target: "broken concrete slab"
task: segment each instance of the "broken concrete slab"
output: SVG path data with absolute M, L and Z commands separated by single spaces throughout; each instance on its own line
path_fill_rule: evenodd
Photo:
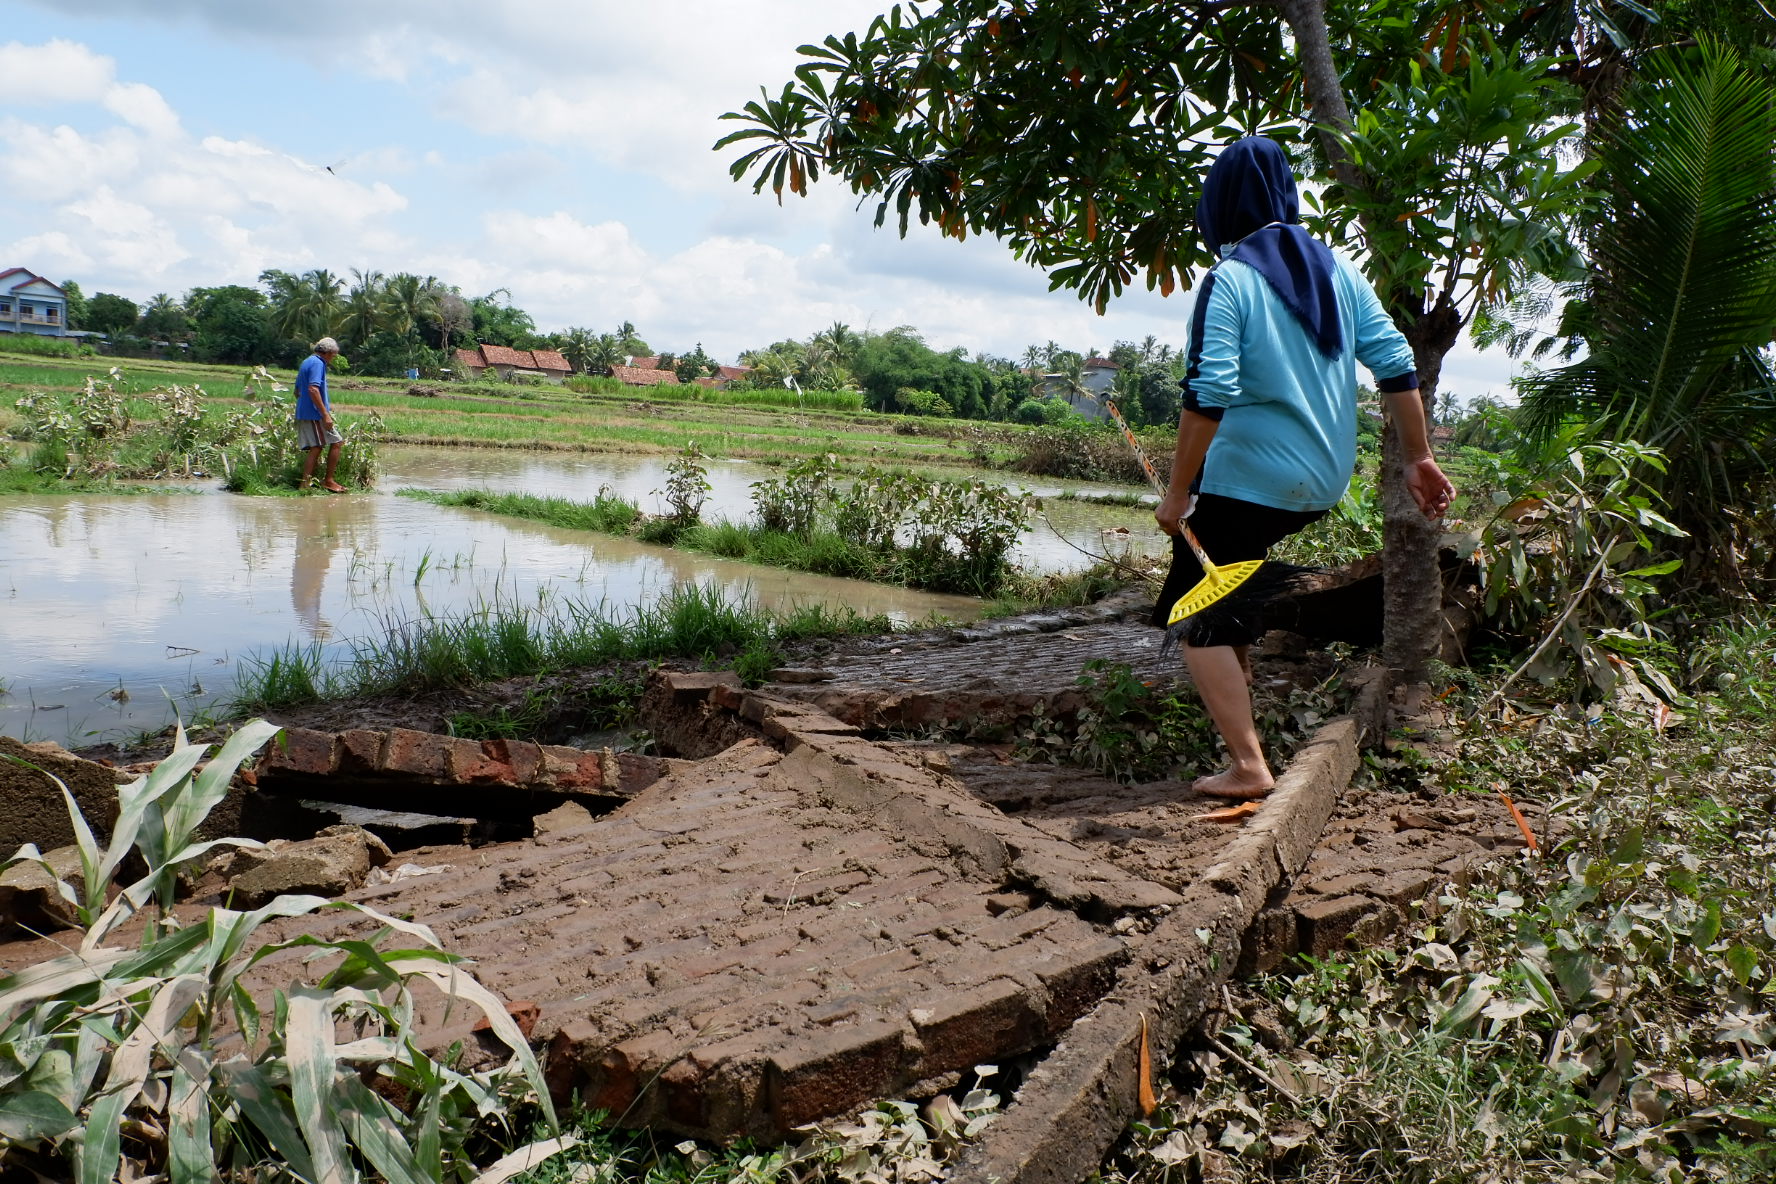
M 310 840 L 281 841 L 274 846 L 237 852 L 227 885 L 227 892 L 239 907 L 257 908 L 282 895 L 315 895 L 338 898 L 363 884 L 372 868 L 388 863 L 391 850 L 370 832 L 355 826 L 336 826 Z
M 22 862 L 0 873 L 0 933 L 21 930 L 32 933 L 45 933 L 75 925 L 79 922 L 74 906 L 62 896 L 57 881 L 79 888 L 84 870 L 78 846 L 65 846 L 41 853 L 42 862 L 32 861 Z

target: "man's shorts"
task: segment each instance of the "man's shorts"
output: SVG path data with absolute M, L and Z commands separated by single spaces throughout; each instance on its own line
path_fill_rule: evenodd
M 319 448 L 343 442 L 343 437 L 336 429 L 324 426 L 322 420 L 296 419 L 299 447 L 304 450 Z
M 1186 521 L 1209 558 L 1216 565 L 1266 558 L 1270 546 L 1320 519 L 1327 511 L 1297 511 L 1281 509 L 1210 493 L 1201 493 Z M 1260 605 L 1242 603 L 1230 606 L 1225 600 L 1192 617 L 1185 644 L 1192 647 L 1253 644 L 1265 631 Z M 1173 560 L 1149 623 L 1165 629 L 1172 605 L 1203 578 L 1202 567 L 1181 535 L 1173 537 Z M 1238 601 L 1237 592 L 1229 600 Z

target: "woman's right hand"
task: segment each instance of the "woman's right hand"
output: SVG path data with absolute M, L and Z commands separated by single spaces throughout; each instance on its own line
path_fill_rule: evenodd
M 1190 494 L 1187 490 L 1168 492 L 1155 509 L 1154 516 L 1161 530 L 1167 534 L 1175 536 L 1180 533 L 1180 521 L 1189 514 L 1190 506 Z

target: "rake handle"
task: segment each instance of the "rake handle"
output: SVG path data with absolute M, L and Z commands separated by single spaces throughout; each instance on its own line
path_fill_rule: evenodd
M 1113 401 L 1105 399 L 1105 404 L 1111 416 L 1133 451 L 1152 487 L 1163 499 L 1168 491 L 1142 446 Z M 1184 519 L 1179 519 L 1179 531 L 1206 574 L 1213 572 L 1215 567 Z

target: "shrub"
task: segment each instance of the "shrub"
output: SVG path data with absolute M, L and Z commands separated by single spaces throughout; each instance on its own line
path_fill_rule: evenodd
M 782 477 L 752 483 L 753 498 L 760 527 L 805 536 L 812 533 L 821 503 L 825 499 L 836 471 L 835 459 L 829 455 L 804 460 L 790 467 Z
M 25 355 L 69 358 L 93 356 L 96 352 L 92 346 L 76 339 L 52 337 L 26 333 L 0 333 L 0 352 Z

